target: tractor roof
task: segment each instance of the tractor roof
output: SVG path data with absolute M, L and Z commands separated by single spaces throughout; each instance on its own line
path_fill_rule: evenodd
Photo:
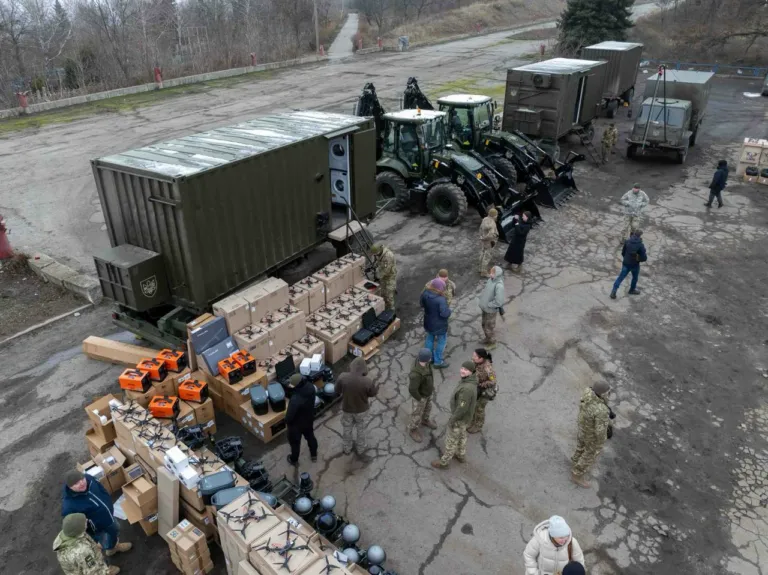
M 454 94 L 449 96 L 440 97 L 437 101 L 439 105 L 445 105 L 463 107 L 475 107 L 489 102 L 491 98 L 485 95 L 465 94 Z
M 384 118 L 388 120 L 403 123 L 422 123 L 439 118 L 443 117 L 447 114 L 443 112 L 432 110 L 410 109 L 405 109 L 399 111 L 385 114 Z

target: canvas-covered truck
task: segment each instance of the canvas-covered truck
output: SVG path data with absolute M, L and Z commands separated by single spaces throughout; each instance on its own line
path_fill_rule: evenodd
M 647 80 L 641 111 L 637 116 L 631 133 L 627 140 L 627 158 L 634 158 L 637 154 L 654 153 L 673 153 L 677 163 L 684 164 L 690 147 L 695 145 L 699 129 L 704 119 L 709 98 L 714 74 L 710 72 L 667 70 L 663 70 Z
M 580 57 L 586 60 L 599 61 L 605 61 L 607 65 L 601 107 L 608 118 L 613 118 L 620 107 L 630 107 L 634 93 L 635 83 L 638 73 L 644 44 L 628 42 L 606 41 L 586 47 L 581 50 Z M 631 107 L 628 112 L 631 118 Z
M 186 323 L 207 310 L 215 302 L 267 274 L 274 273 L 322 243 L 362 232 L 360 221 L 374 216 L 376 204 L 376 134 L 373 119 L 313 111 L 292 111 L 184 137 L 92 160 L 92 166 L 111 248 L 93 256 L 104 296 L 116 302 L 115 323 L 159 345 L 181 347 L 186 339 Z

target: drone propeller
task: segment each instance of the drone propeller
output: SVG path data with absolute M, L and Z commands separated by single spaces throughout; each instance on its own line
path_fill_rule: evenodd
M 282 562 L 274 563 L 272 564 L 279 566 L 279 569 L 284 569 L 290 572 L 290 565 L 289 565 L 291 558 L 290 556 L 284 556 L 284 560 Z
M 336 569 L 339 569 L 340 567 L 336 565 L 334 565 L 330 563 L 328 555 L 326 555 L 325 558 L 326 565 L 321 569 L 324 570 L 326 575 L 330 575 L 331 572 Z

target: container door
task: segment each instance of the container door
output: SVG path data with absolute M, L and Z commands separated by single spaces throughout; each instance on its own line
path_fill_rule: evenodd
M 362 219 L 374 215 L 376 208 L 376 188 L 375 184 L 376 166 L 376 139 L 375 128 L 355 133 L 352 137 L 352 206 L 358 218 Z
M 573 113 L 573 118 L 572 125 L 576 125 L 579 124 L 581 119 L 584 100 L 584 96 L 586 89 L 587 79 L 586 75 L 580 78 L 578 83 L 577 96 L 575 105 Z

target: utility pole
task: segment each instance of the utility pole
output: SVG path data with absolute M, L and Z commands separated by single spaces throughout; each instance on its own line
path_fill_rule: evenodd
M 313 0 L 314 21 L 315 33 L 316 49 L 316 53 L 319 53 L 320 48 L 319 35 L 318 9 L 317 8 L 317 0 Z

